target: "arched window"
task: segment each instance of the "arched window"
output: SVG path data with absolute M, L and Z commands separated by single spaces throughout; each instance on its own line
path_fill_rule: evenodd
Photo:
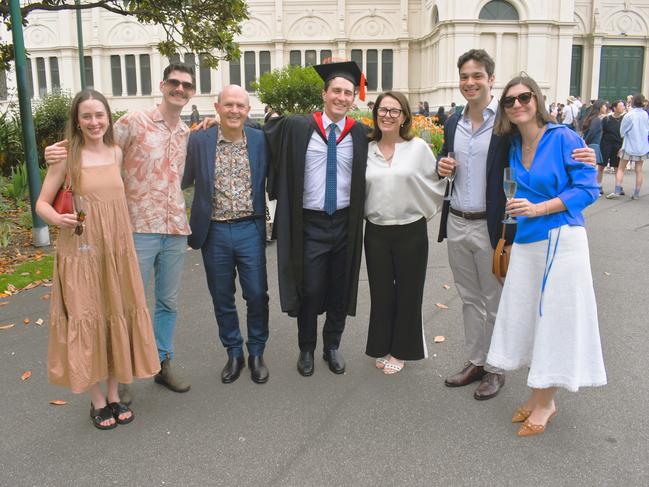
M 433 7 L 432 16 L 432 26 L 435 27 L 439 22 L 439 15 L 438 8 L 436 5 Z
M 484 20 L 502 20 L 515 21 L 519 20 L 518 12 L 516 10 L 510 3 L 504 0 L 492 0 L 485 5 L 481 10 L 479 14 L 479 19 Z

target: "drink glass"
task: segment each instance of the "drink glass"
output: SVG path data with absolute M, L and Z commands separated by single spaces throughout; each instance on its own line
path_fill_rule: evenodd
M 455 165 L 451 173 L 447 178 L 450 184 L 449 191 L 447 196 L 445 196 L 444 201 L 450 201 L 455 177 L 456 175 L 457 166 L 458 162 L 455 158 L 456 156 L 454 152 L 448 152 L 447 156 L 446 157 L 454 160 L 455 161 Z
M 514 168 L 508 167 L 504 169 L 503 184 L 505 195 L 508 202 L 514 197 L 516 192 L 517 186 L 516 177 Z M 504 224 L 513 224 L 517 223 L 517 220 L 506 212 L 505 215 L 505 219 L 501 222 Z
M 91 250 L 91 246 L 89 244 L 87 238 L 87 234 L 85 231 L 85 224 L 87 216 L 87 211 L 85 205 L 84 197 L 80 195 L 74 195 L 74 205 L 78 223 L 74 230 L 74 233 L 78 238 L 79 245 L 77 250 L 84 252 Z

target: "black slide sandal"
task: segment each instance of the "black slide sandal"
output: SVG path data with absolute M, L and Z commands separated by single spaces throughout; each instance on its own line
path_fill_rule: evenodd
M 108 404 L 107 408 L 110 408 L 113 417 L 114 417 L 117 424 L 127 424 L 131 422 L 134 418 L 134 413 L 129 407 L 122 403 L 113 402 L 113 403 Z M 131 416 L 125 419 L 119 419 L 119 415 L 123 414 L 130 412 Z
M 90 416 L 92 420 L 95 427 L 101 430 L 108 430 L 113 429 L 117 427 L 117 420 L 112 424 L 106 426 L 101 424 L 101 423 L 114 417 L 111 409 L 108 405 L 103 408 L 99 409 L 94 409 L 94 406 L 91 404 Z

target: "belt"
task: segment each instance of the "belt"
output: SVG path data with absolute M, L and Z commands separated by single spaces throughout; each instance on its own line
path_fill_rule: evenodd
M 226 223 L 231 224 L 240 222 L 244 221 L 255 220 L 263 218 L 265 218 L 265 215 L 258 215 L 254 214 L 256 215 L 250 215 L 232 219 L 222 220 L 212 220 L 213 222 L 218 223 Z
M 317 216 L 321 216 L 330 217 L 336 215 L 348 213 L 349 207 L 344 207 L 346 208 L 339 209 L 335 211 L 332 215 L 330 215 L 324 211 L 320 210 L 315 210 L 304 208 L 303 209 L 303 213 Z
M 487 211 L 477 212 L 463 212 L 455 209 L 449 206 L 450 213 L 459 217 L 469 220 L 479 220 L 487 218 Z

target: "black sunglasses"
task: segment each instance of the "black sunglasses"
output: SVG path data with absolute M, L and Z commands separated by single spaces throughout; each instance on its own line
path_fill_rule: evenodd
M 181 84 L 183 88 L 185 90 L 193 90 L 194 88 L 194 84 L 190 82 L 182 81 L 176 79 L 170 78 L 166 80 L 165 79 L 165 83 L 174 88 L 178 88 Z
M 535 96 L 533 92 L 523 92 L 516 96 L 507 96 L 502 99 L 502 103 L 505 108 L 512 108 L 514 105 L 517 99 L 521 105 L 525 105 L 529 104 L 533 96 Z

